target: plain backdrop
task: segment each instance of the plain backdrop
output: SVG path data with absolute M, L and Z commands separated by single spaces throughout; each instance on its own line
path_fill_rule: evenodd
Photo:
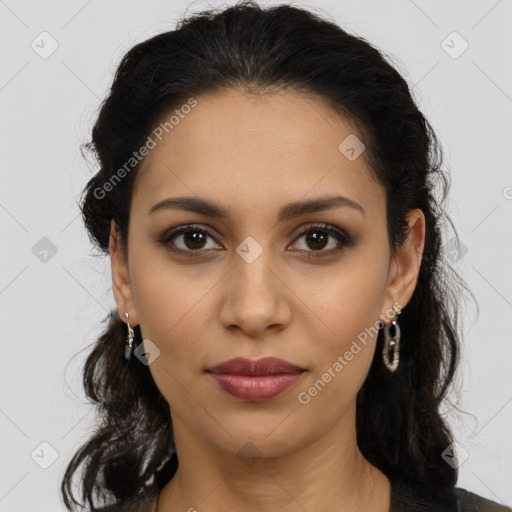
M 136 43 L 174 27 L 181 15 L 212 7 L 229 6 L 230 2 L 68 0 L 48 2 L 0 0 L 0 37 L 2 56 L 0 71 L 1 180 L 0 199 L 1 254 L 0 283 L 1 354 L 0 449 L 0 512 L 64 511 L 58 491 L 66 463 L 89 436 L 94 418 L 81 386 L 81 366 L 102 327 L 100 321 L 115 304 L 111 290 L 110 260 L 95 256 L 79 217 L 78 198 L 92 171 L 80 155 L 80 144 L 88 141 L 97 109 L 110 87 L 115 68 L 123 54 Z M 457 383 L 461 391 L 450 399 L 469 414 L 446 414 L 466 458 L 461 465 L 458 485 L 496 501 L 512 505 L 512 388 L 510 375 L 512 358 L 512 194 L 511 137 L 512 91 L 511 42 L 512 2 L 508 0 L 454 1 L 398 0 L 394 1 L 326 0 L 296 3 L 337 21 L 343 28 L 367 39 L 385 52 L 414 89 L 414 97 L 441 140 L 451 183 L 448 211 L 460 236 L 461 246 L 453 246 L 453 234 L 447 229 L 445 236 L 451 248 L 448 256 L 476 297 L 480 312 L 470 300 L 464 303 L 464 332 L 462 362 Z

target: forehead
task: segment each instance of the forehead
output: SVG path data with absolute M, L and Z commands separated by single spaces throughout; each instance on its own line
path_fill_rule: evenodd
M 341 143 L 351 137 L 363 138 L 350 121 L 338 115 L 318 98 L 289 91 L 262 95 L 255 95 L 235 89 L 196 97 L 197 105 L 181 112 L 179 107 L 164 113 L 157 124 L 161 126 L 174 114 L 174 123 L 163 132 L 160 140 L 153 136 L 155 143 L 139 170 L 133 194 L 133 201 L 143 205 L 146 211 L 156 202 L 173 195 L 197 195 L 203 197 L 216 197 L 226 203 L 242 203 L 248 205 L 254 200 L 265 197 L 269 208 L 273 198 L 282 197 L 277 204 L 297 200 L 308 194 L 315 197 L 336 192 L 347 196 L 364 205 L 383 199 L 383 190 L 372 178 L 366 163 L 364 151 L 358 158 L 351 160 L 339 149 Z

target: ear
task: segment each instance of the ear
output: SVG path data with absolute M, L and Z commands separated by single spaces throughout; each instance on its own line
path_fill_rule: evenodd
M 421 209 L 414 209 L 409 211 L 407 215 L 408 221 L 408 232 L 407 237 L 403 244 L 397 248 L 396 253 L 391 264 L 387 293 L 392 301 L 391 304 L 387 304 L 387 311 L 392 310 L 393 302 L 398 302 L 402 308 L 408 303 L 415 289 L 423 254 L 425 235 L 425 218 Z
M 120 242 L 114 220 L 112 220 L 110 233 L 109 248 L 111 260 L 112 282 L 112 288 L 113 292 L 120 316 L 125 323 L 129 322 L 131 327 L 138 325 L 138 319 L 134 304 L 128 266 L 122 251 Z M 129 313 L 129 318 L 126 319 L 125 313 Z

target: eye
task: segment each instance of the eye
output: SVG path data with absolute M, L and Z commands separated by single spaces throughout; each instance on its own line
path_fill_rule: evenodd
M 305 243 L 309 245 L 313 250 L 303 249 L 299 250 L 306 253 L 306 257 L 311 258 L 322 257 L 332 255 L 342 250 L 342 247 L 352 247 L 355 243 L 344 231 L 327 224 L 317 226 L 311 226 L 305 229 L 298 235 L 297 241 L 304 237 Z M 157 241 L 173 252 L 184 255 L 188 257 L 200 257 L 208 249 L 207 244 L 208 238 L 215 239 L 210 231 L 203 227 L 196 225 L 186 225 L 167 232 Z M 325 244 L 328 240 L 333 238 L 339 242 L 327 250 L 323 250 L 330 244 Z M 210 249 L 223 249 L 218 243 L 213 243 Z
M 306 248 L 306 257 L 310 258 L 323 257 L 332 255 L 342 250 L 341 246 L 346 247 L 352 247 L 354 244 L 353 240 L 343 231 L 325 223 L 324 225 L 312 226 L 305 229 L 299 234 L 298 239 L 305 237 L 303 241 L 315 250 L 309 252 Z M 323 250 L 329 244 L 326 244 L 329 238 L 338 240 L 338 244 L 327 250 Z
M 193 225 L 186 225 L 170 231 L 162 236 L 158 241 L 160 243 L 173 252 L 184 254 L 187 256 L 194 257 L 201 256 L 200 251 L 202 252 L 205 248 L 205 243 L 208 237 L 214 239 L 214 237 L 208 229 Z M 217 243 L 216 248 L 222 248 Z M 179 240 L 176 244 L 175 240 Z

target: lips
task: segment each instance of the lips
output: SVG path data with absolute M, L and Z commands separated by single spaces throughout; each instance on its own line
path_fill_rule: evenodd
M 217 374 L 219 373 L 245 375 L 270 375 L 288 373 L 299 373 L 306 370 L 284 360 L 272 357 L 267 357 L 257 360 L 251 360 L 238 357 L 224 362 L 208 370 L 209 372 Z
M 235 358 L 224 362 L 208 370 L 208 372 L 219 387 L 227 393 L 241 400 L 258 402 L 270 399 L 282 394 L 296 383 L 302 376 L 306 370 L 284 360 L 271 357 L 267 357 L 254 361 L 243 358 Z

